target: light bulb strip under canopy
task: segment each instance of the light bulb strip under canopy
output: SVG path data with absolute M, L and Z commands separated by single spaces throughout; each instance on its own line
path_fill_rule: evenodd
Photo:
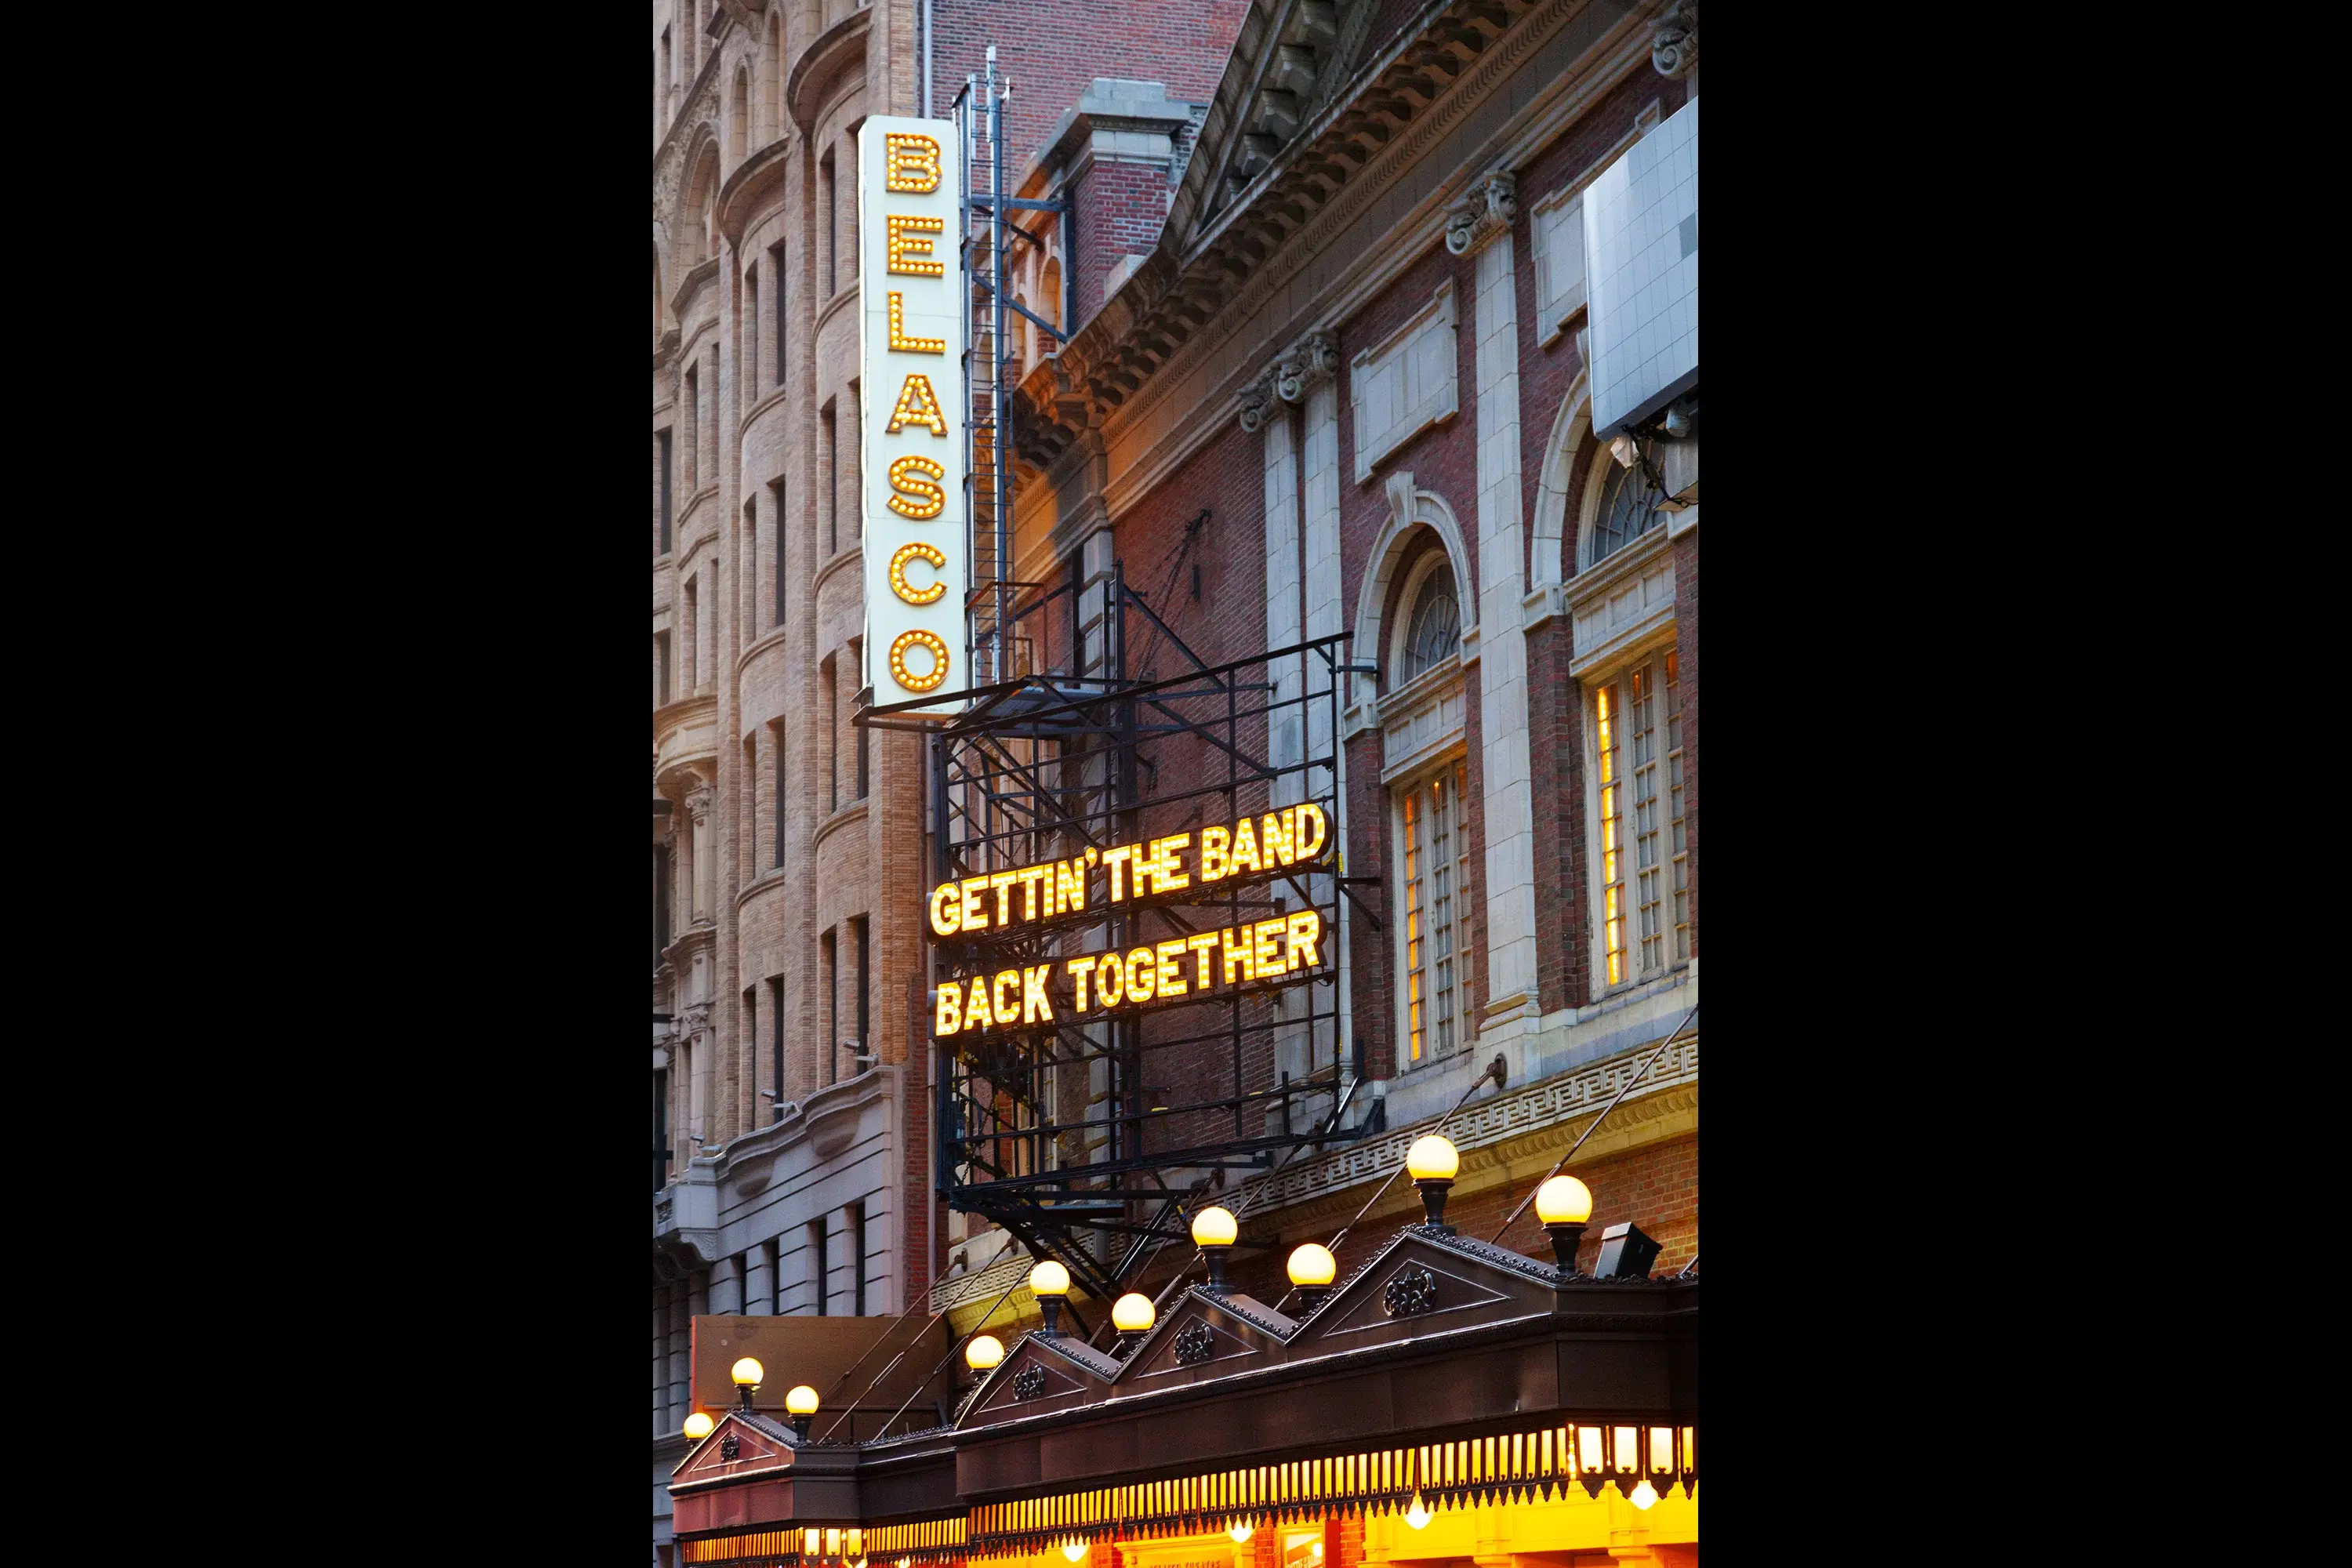
M 1612 1481 L 1627 1495 L 1645 1478 L 1662 1496 L 1680 1482 L 1688 1493 L 1696 1482 L 1695 1426 L 1608 1418 L 1551 1425 L 1528 1430 L 1233 1469 L 982 1505 L 971 1510 L 970 1541 L 982 1552 L 1038 1552 L 1069 1540 L 1151 1541 L 1319 1519 L 1328 1515 L 1403 1514 L 1417 1494 L 1433 1514 L 1497 1502 L 1554 1500 L 1577 1483 L 1592 1498 Z

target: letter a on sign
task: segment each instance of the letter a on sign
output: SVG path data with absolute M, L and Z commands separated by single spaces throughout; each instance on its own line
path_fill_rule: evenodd
M 968 289 L 957 258 L 960 229 L 960 145 L 953 121 L 877 115 L 864 121 L 858 133 L 862 497 L 866 679 L 876 706 L 943 718 L 962 710 L 959 694 L 971 686 L 964 612 L 970 586 L 965 489 L 966 418 L 953 357 L 964 341 Z M 973 1004 L 966 997 L 959 1023 L 971 1028 Z M 982 1017 L 996 1010 L 982 1000 Z

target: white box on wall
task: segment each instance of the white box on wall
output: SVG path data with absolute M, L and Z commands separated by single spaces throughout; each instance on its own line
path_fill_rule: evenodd
M 1591 350 L 1592 428 L 1602 441 L 1648 416 L 1698 384 L 1698 103 L 1696 97 L 1594 179 L 1582 194 L 1586 281 Z

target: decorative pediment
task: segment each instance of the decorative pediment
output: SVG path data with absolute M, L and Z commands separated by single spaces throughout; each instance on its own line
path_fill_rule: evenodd
M 730 1479 L 761 1471 L 787 1468 L 793 1463 L 793 1448 L 782 1429 L 756 1415 L 748 1416 L 740 1410 L 730 1410 L 720 1416 L 712 1431 L 696 1444 L 672 1473 L 672 1486 Z
M 1123 1390 L 1219 1376 L 1242 1369 L 1242 1363 L 1279 1351 L 1285 1336 L 1275 1329 L 1275 1321 L 1288 1324 L 1249 1298 L 1240 1297 L 1241 1309 L 1195 1287 L 1182 1298 L 1178 1307 L 1122 1371 L 1119 1381 Z
M 1555 1281 L 1535 1262 L 1466 1238 L 1442 1237 L 1414 1226 L 1403 1232 L 1307 1319 L 1302 1335 L 1291 1342 L 1302 1353 L 1317 1354 L 1319 1340 L 1340 1340 L 1338 1349 L 1372 1339 L 1403 1339 L 1490 1320 L 1501 1321 L 1552 1310 L 1556 1297 Z
M 962 1426 L 1043 1413 L 1100 1395 L 1108 1390 L 1118 1365 L 1080 1342 L 1063 1336 L 1046 1337 L 1034 1333 L 1024 1336 L 986 1380 L 956 1425 Z

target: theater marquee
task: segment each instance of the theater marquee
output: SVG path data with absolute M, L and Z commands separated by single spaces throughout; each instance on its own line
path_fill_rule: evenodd
M 959 146 L 953 121 L 877 116 L 865 121 L 858 137 L 863 552 L 866 608 L 865 679 L 878 707 L 966 689 L 965 611 L 969 577 L 963 470 L 966 413 L 961 364 L 965 293 L 959 257 Z M 909 706 L 909 713 L 953 714 L 961 703 L 942 703 L 936 710 Z

